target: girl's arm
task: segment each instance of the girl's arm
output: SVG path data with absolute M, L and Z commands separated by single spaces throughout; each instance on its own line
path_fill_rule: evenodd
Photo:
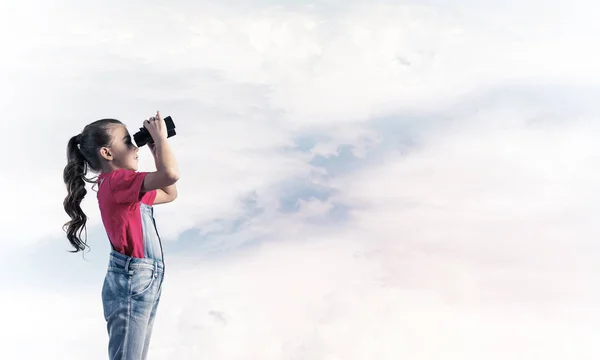
M 174 201 L 177 197 L 177 189 L 176 184 L 173 184 L 162 188 L 156 189 L 157 191 L 156 197 L 154 203 L 155 205 L 158 204 L 168 203 Z M 152 154 L 156 162 L 156 146 L 152 142 L 148 144 L 150 150 L 151 150 Z
M 173 190 L 175 184 L 179 178 L 178 167 L 169 143 L 167 140 L 167 133 L 166 126 L 158 111 L 156 117 L 144 121 L 144 126 L 148 130 L 154 141 L 151 150 L 154 156 L 157 171 L 148 173 L 145 177 L 142 187 L 144 192 L 146 192 L 157 189 L 157 196 L 155 203 L 167 202 L 174 200 L 173 196 L 177 194 Z
M 157 192 L 154 204 L 159 204 L 168 203 L 174 201 L 177 197 L 177 189 L 175 184 L 171 185 L 161 189 L 157 189 Z

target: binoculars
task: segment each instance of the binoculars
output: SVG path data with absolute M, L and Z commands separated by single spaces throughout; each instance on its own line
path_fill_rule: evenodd
M 133 135 L 135 143 L 139 148 L 149 143 L 155 143 L 148 131 L 145 127 L 141 127 L 140 130 Z M 176 135 L 175 126 L 171 116 L 167 116 L 164 120 L 167 127 L 167 137 L 171 137 Z

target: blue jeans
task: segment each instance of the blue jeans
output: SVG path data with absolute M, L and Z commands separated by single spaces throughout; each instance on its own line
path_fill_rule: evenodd
M 102 289 L 102 301 L 109 337 L 109 360 L 145 360 L 147 355 L 155 316 L 161 293 L 164 274 L 164 263 L 160 260 L 149 258 L 134 258 L 111 250 L 109 264 Z

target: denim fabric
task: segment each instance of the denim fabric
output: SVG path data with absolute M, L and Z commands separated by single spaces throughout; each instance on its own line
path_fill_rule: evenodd
M 138 258 L 127 256 L 112 249 L 109 258 L 109 263 L 102 290 L 102 300 L 109 338 L 108 351 L 110 360 L 143 360 L 147 358 L 154 320 L 161 295 L 164 272 L 164 265 L 160 240 L 154 222 L 152 206 L 142 204 L 140 211 L 143 221 L 144 246 L 146 258 Z

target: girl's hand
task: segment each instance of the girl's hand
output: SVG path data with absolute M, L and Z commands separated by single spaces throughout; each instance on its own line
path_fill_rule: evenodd
M 144 121 L 143 126 L 147 129 L 151 136 L 154 142 L 159 141 L 159 139 L 167 139 L 167 128 L 165 123 L 161 116 L 159 111 L 157 111 L 156 115 Z

